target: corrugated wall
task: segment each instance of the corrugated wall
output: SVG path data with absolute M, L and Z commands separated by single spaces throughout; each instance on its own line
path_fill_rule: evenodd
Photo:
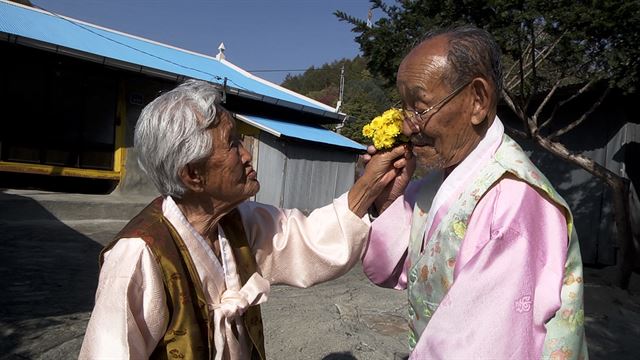
M 258 156 L 254 158 L 254 167 L 257 160 L 257 165 L 258 179 L 260 183 L 260 190 L 254 199 L 259 202 L 280 207 L 282 206 L 283 186 L 284 171 L 286 166 L 285 145 L 269 134 L 262 132 L 256 139 L 259 139 Z
M 355 175 L 355 162 L 358 156 L 353 152 L 316 145 L 312 143 L 300 143 L 280 140 L 269 134 L 262 132 L 259 137 L 260 143 L 257 165 L 258 171 L 258 178 L 261 184 L 261 189 L 256 197 L 256 201 L 286 208 L 296 208 L 307 213 L 314 209 L 328 204 L 336 197 L 347 191 L 353 183 Z

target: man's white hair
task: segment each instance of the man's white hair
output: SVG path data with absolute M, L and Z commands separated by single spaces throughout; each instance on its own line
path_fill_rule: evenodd
M 145 107 L 141 113 L 136 126 L 134 144 L 138 151 L 138 161 L 140 165 L 150 178 L 161 194 L 179 198 L 184 195 L 186 189 L 179 176 L 179 171 L 188 164 L 199 161 L 210 155 L 212 148 L 212 138 L 206 130 L 211 126 L 215 126 L 216 117 L 220 100 L 220 92 L 212 85 L 206 82 L 197 80 L 188 80 L 174 89 L 159 96 Z

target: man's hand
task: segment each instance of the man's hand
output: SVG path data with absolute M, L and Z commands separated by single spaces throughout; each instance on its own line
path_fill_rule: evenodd
M 384 198 L 385 200 L 383 205 L 388 206 L 391 193 L 398 193 L 397 197 L 402 194 L 415 168 L 415 160 L 411 153 L 408 145 L 400 145 L 388 151 L 381 152 L 377 151 L 370 151 L 365 157 L 365 161 L 367 165 L 363 174 L 356 182 L 349 193 L 349 207 L 355 214 L 361 217 L 365 214 L 374 201 L 379 198 Z M 406 181 L 402 180 L 395 182 L 398 177 L 406 178 Z
M 394 162 L 394 167 L 399 170 L 395 178 L 387 184 L 387 185 L 376 199 L 374 203 L 375 207 L 380 214 L 400 196 L 403 194 L 416 168 L 416 158 L 413 153 L 412 148 L 408 145 L 404 145 L 406 148 L 403 158 L 399 159 Z M 363 155 L 363 159 L 368 168 L 371 158 L 378 152 L 374 146 L 370 145 L 367 150 L 367 154 Z

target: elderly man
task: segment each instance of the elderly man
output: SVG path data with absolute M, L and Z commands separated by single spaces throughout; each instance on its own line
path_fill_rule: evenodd
M 487 32 L 473 27 L 462 27 L 430 35 L 404 58 L 397 72 L 397 84 L 405 113 L 403 133 L 411 138 L 418 159 L 428 159 L 430 167 L 437 168 L 422 179 L 407 184 L 413 166 L 407 166 L 375 203 L 381 215 L 373 222 L 369 245 L 363 260 L 364 270 L 372 281 L 382 286 L 408 290 L 411 359 L 510 359 L 547 358 L 558 359 L 583 358 L 587 356 L 583 325 L 583 283 L 581 258 L 569 208 L 540 171 L 534 166 L 516 143 L 504 133 L 503 125 L 495 115 L 501 88 L 500 49 Z
M 405 149 L 399 148 L 376 157 L 350 191 L 307 217 L 297 210 L 285 210 L 245 200 L 257 193 L 259 185 L 250 154 L 240 143 L 233 116 L 219 104 L 219 92 L 207 82 L 190 80 L 154 100 L 142 112 L 136 128 L 135 139 L 141 165 L 162 194 L 130 222 L 103 251 L 100 258 L 101 268 L 95 304 L 80 353 L 81 359 L 137 359 L 158 358 L 195 359 L 265 359 L 263 333 L 259 304 L 266 300 L 270 285 L 276 283 L 305 287 L 343 275 L 360 259 L 370 224 L 361 220 L 374 200 L 405 164 Z

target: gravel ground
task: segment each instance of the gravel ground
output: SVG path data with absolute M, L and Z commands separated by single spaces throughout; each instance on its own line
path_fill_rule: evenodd
M 81 219 L 61 221 L 43 212 L 38 216 L 20 220 L 14 216 L 5 221 L 0 215 L 0 291 L 0 301 L 0 359 L 76 359 L 92 306 L 98 273 L 97 255 L 103 245 L 126 223 L 123 219 L 103 220 Z M 272 359 L 374 360 L 381 359 L 402 359 L 407 356 L 406 293 L 376 287 L 367 281 L 360 268 L 356 267 L 348 274 L 332 282 L 307 289 L 274 286 L 269 300 L 263 307 L 267 354 Z M 612 285 L 615 269 L 587 269 L 585 276 L 586 325 L 591 359 L 640 359 L 640 277 L 633 275 L 631 291 L 623 291 Z

